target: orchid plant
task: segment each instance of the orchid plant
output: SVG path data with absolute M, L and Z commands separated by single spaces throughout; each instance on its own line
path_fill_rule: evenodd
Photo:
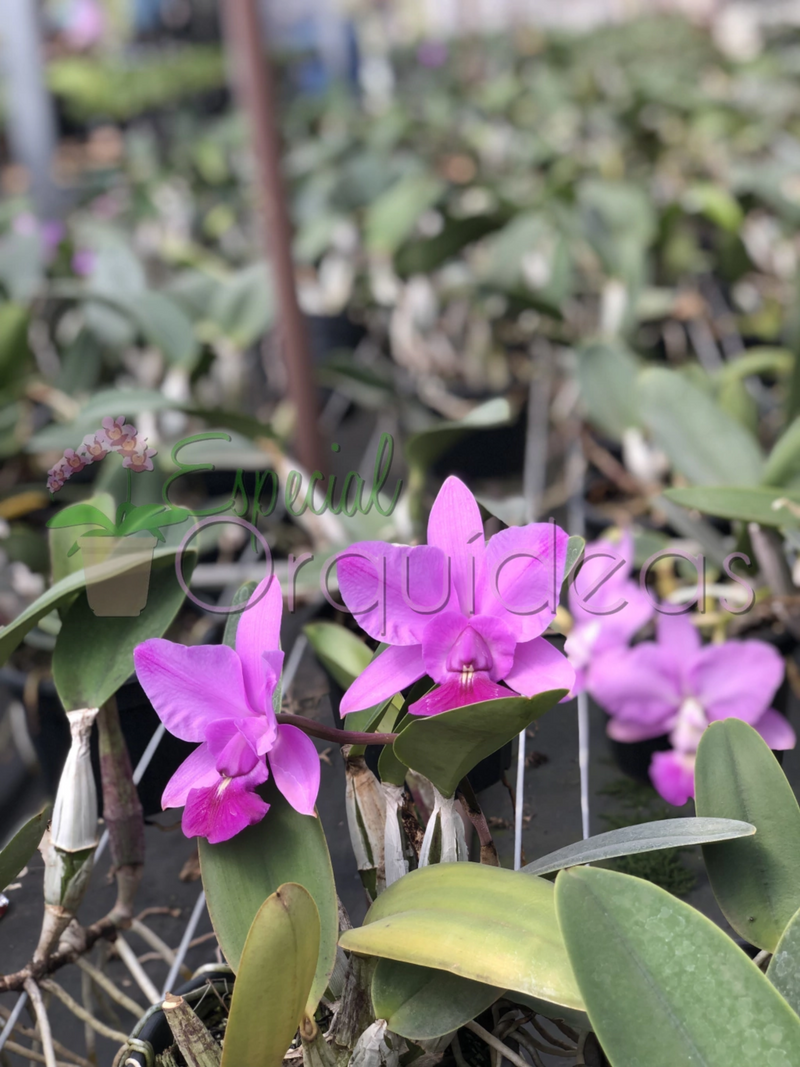
M 551 640 L 566 616 L 559 606 L 568 569 L 568 535 L 552 523 L 509 528 L 485 540 L 480 510 L 470 490 L 455 477 L 446 480 L 432 507 L 425 546 L 358 542 L 338 557 L 339 589 L 366 638 L 333 624 L 317 624 L 313 645 L 347 678 L 342 731 L 281 710 L 283 593 L 276 575 L 240 589 L 221 644 L 184 645 L 164 638 L 165 618 L 140 624 L 143 639 L 131 651 L 137 677 L 167 731 L 197 746 L 165 786 L 163 807 L 183 808 L 182 831 L 198 841 L 205 897 L 221 950 L 236 977 L 222 1047 L 182 997 L 169 995 L 162 1005 L 178 1050 L 189 1067 L 276 1067 L 301 1055 L 307 1067 L 400 1067 L 425 1051 L 476 1067 L 483 1060 L 468 1041 L 479 1041 L 517 1067 L 540 1067 L 549 1054 L 578 1065 L 676 1067 L 700 1050 L 705 1067 L 741 1067 L 755 1061 L 790 1067 L 800 1036 L 796 979 L 800 972 L 800 809 L 768 747 L 793 744 L 793 732 L 770 706 L 784 669 L 779 653 L 760 641 L 729 641 L 704 646 L 689 616 L 666 614 L 633 579 L 631 535 L 590 546 L 566 588 L 573 622 L 564 656 Z M 669 731 L 682 778 L 654 765 L 653 782 L 676 800 L 696 792 L 697 816 L 615 830 L 534 860 L 519 872 L 501 868 L 487 820 L 468 781 L 472 768 L 544 713 L 572 714 L 562 700 L 581 687 L 602 698 L 611 715 L 611 736 L 632 739 Z M 97 718 L 107 761 L 103 786 L 119 886 L 118 904 L 95 936 L 111 936 L 130 919 L 137 880 L 135 790 L 106 688 L 78 691 L 102 706 L 75 713 L 74 752 L 56 801 L 58 827 L 46 844 L 48 920 L 35 958 L 20 982 L 43 982 L 63 929 L 72 923 L 91 870 L 97 837 L 87 733 Z M 754 964 L 710 921 L 649 883 L 601 868 L 614 856 L 702 844 L 713 890 L 730 925 L 761 953 Z M 316 810 L 321 771 L 313 736 L 340 743 L 346 763 L 349 829 L 371 904 L 363 925 L 353 929 L 338 900 L 325 837 Z M 68 827 L 80 827 L 80 866 L 70 865 Z M 480 863 L 472 862 L 464 827 L 472 826 L 480 842 Z M 382 748 L 376 775 L 361 757 L 369 744 Z M 145 1047 L 134 1034 L 115 1061 Z M 657 640 L 636 641 L 655 616 Z M 150 1050 L 156 1067 L 172 1061 Z
M 124 416 L 103 418 L 101 429 L 85 436 L 78 449 L 66 449 L 63 456 L 48 472 L 47 486 L 52 494 L 59 492 L 70 478 L 88 466 L 101 461 L 114 452 L 122 457 L 122 464 L 127 473 L 127 498 L 117 509 L 116 522 L 92 504 L 81 503 L 68 506 L 47 521 L 50 528 L 64 528 L 76 526 L 96 527 L 87 531 L 85 536 L 106 537 L 123 537 L 144 531 L 162 542 L 166 539 L 161 528 L 186 521 L 189 514 L 186 509 L 160 504 L 133 505 L 132 500 L 132 474 L 154 470 L 153 459 L 157 454 L 138 433 L 135 426 L 126 422 Z M 76 541 L 67 553 L 71 556 L 77 551 L 79 546 Z

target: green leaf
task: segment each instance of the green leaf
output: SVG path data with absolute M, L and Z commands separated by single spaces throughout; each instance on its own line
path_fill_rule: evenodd
M 446 972 L 487 985 L 513 990 L 572 1008 L 583 1009 L 555 916 L 553 883 L 500 868 L 471 863 L 437 864 L 414 871 L 393 884 L 370 906 L 363 927 L 344 932 L 339 942 L 347 951 L 386 958 Z
M 452 796 L 462 778 L 470 772 L 479 761 L 499 749 L 566 696 L 566 690 L 552 690 L 531 698 L 519 697 L 502 698 L 456 708 L 434 716 L 410 719 L 393 744 L 394 753 L 402 763 L 428 778 L 444 796 Z
M 223 335 L 242 348 L 249 347 L 267 332 L 275 317 L 275 303 L 272 283 L 266 263 L 256 262 L 232 275 L 219 284 L 209 305 L 207 314 Z
M 242 615 L 242 611 L 232 612 L 227 615 L 223 636 L 223 644 L 235 650 L 238 625 Z M 231 601 L 231 607 L 247 603 L 257 587 L 257 582 L 249 581 L 242 584 L 236 591 Z
M 756 485 L 761 480 L 763 461 L 759 446 L 752 434 L 722 410 L 711 396 L 681 373 L 663 368 L 650 368 L 640 373 L 637 392 L 641 418 L 676 470 L 693 482 L 703 485 Z
M 373 657 L 373 653 L 363 640 L 343 626 L 326 622 L 314 622 L 304 626 L 303 631 L 319 660 L 328 672 L 343 689 L 347 689 L 369 664 Z
M 15 382 L 29 370 L 32 361 L 28 338 L 29 314 L 26 308 L 20 304 L 8 301 L 0 304 L 0 389 L 4 389 Z
M 126 303 L 138 327 L 149 343 L 162 352 L 167 362 L 192 370 L 201 350 L 191 321 L 182 309 L 172 300 L 161 292 L 147 291 L 131 297 Z
M 261 822 L 244 830 L 229 841 L 211 846 L 204 838 L 199 841 L 201 870 L 210 916 L 223 953 L 232 968 L 238 972 L 246 938 L 254 917 L 267 897 L 286 882 L 296 882 L 307 890 L 316 904 L 320 920 L 320 949 L 308 1003 L 316 1005 L 326 988 L 335 962 L 338 927 L 338 908 L 332 868 L 324 833 L 319 819 L 297 813 L 270 783 L 263 791 L 271 809 Z
M 568 846 L 524 866 L 521 871 L 535 875 L 543 875 L 569 867 L 598 862 L 617 857 L 671 848 L 681 848 L 715 841 L 728 840 L 750 836 L 756 833 L 755 827 L 747 823 L 717 818 L 676 818 L 630 826 L 606 832 Z
M 787 925 L 776 948 L 766 972 L 768 978 L 795 1012 L 800 1016 L 800 910 L 798 910 Z
M 716 900 L 731 925 L 745 940 L 773 953 L 787 924 L 800 906 L 800 807 L 777 761 L 762 737 L 745 722 L 733 718 L 710 724 L 699 744 L 695 774 L 697 815 L 736 819 L 752 823 L 757 831 L 754 837 L 703 846 L 704 859 Z
M 92 526 L 81 526 L 77 528 L 67 527 L 60 529 L 48 528 L 48 540 L 51 572 L 54 583 L 82 569 L 83 563 L 81 554 L 77 552 L 69 553 L 80 537 L 91 530 Z M 111 494 L 103 492 L 95 494 L 84 503 L 98 508 L 113 527 L 113 516 L 115 509 L 115 503 Z M 59 609 L 63 611 L 65 604 Z
M 223 1044 L 222 1067 L 280 1067 L 304 1014 L 314 978 L 320 943 L 320 919 L 314 900 L 302 885 L 290 883 L 283 885 L 265 901 L 256 914 L 244 945 L 238 970 Z M 308 1007 L 312 1014 L 316 1007 L 315 1002 Z
M 759 487 L 741 488 L 722 486 L 668 489 L 663 492 L 666 498 L 684 507 L 698 510 L 706 514 L 746 522 L 756 522 L 763 526 L 794 527 L 800 523 L 800 492 Z
M 97 616 L 91 611 L 85 590 L 78 596 L 65 615 L 53 652 L 52 663 L 53 677 L 60 699 L 67 710 L 88 707 L 100 707 L 133 672 L 133 650 L 140 643 L 149 638 L 162 636 L 177 615 L 185 596 L 176 576 L 173 554 L 155 562 L 151 571 L 147 603 L 139 615 L 131 617 Z M 197 553 L 190 551 L 184 554 L 184 575 L 188 579 L 188 564 L 193 567 Z
M 592 1026 L 613 1067 L 742 1067 L 752 1064 L 792 1064 L 800 1044 L 800 1022 L 756 966 L 718 926 L 687 904 L 649 882 L 601 869 L 584 867 L 561 872 L 556 883 L 556 904 L 559 923 Z
M 4 663 L 38 621 L 52 611 L 61 607 L 85 587 L 85 576 L 82 568 L 61 579 L 52 586 L 15 619 L 0 631 L 0 664 Z M 111 578 L 141 565 L 138 559 L 133 562 L 122 557 L 110 559 L 96 568 L 94 572 L 94 578 Z M 174 560 L 177 550 L 173 546 L 156 549 L 153 555 L 153 567 L 162 560 L 168 560 L 170 565 L 174 566 Z
M 503 398 L 494 398 L 474 408 L 467 416 L 457 421 L 442 421 L 427 429 L 410 436 L 405 444 L 405 454 L 409 464 L 424 471 L 447 450 L 472 431 L 486 429 L 492 429 L 511 424 L 513 416 L 512 410 L 507 400 Z
M 421 215 L 437 202 L 445 188 L 444 182 L 431 173 L 411 173 L 402 178 L 370 203 L 366 210 L 364 220 L 365 243 L 369 251 L 393 255 L 410 234 Z
M 47 525 L 49 529 L 58 529 L 79 526 L 99 526 L 111 533 L 115 532 L 115 523 L 98 508 L 88 503 L 70 505 L 58 512 L 48 520 Z
M 373 1004 L 377 1018 L 386 1020 L 391 1031 L 413 1041 L 432 1039 L 454 1031 L 486 1010 L 504 992 L 501 988 L 477 982 L 443 971 L 381 958 L 374 973 L 371 989 Z
M 738 233 L 743 220 L 742 208 L 737 200 L 724 186 L 709 182 L 696 182 L 687 188 L 682 198 L 683 206 L 689 212 L 700 214 L 719 227 L 731 233 Z
M 620 344 L 596 342 L 577 348 L 577 377 L 582 397 L 588 413 L 589 420 L 612 439 L 619 443 L 625 430 L 641 424 L 636 399 L 636 380 L 641 365 L 639 360 L 627 349 Z
M 27 864 L 36 851 L 49 821 L 51 813 L 51 805 L 46 805 L 23 825 L 0 851 L 0 889 L 5 889 Z
M 164 527 L 181 523 L 187 520 L 191 514 L 187 509 L 160 504 L 151 504 L 134 507 L 127 513 L 117 532 L 122 536 L 145 530 L 154 533 Z
M 788 377 L 791 373 L 794 362 L 794 354 L 788 349 L 757 346 L 748 350 L 734 359 L 725 363 L 714 375 L 714 380 L 720 384 L 753 376 L 768 375 L 781 378 Z
M 378 759 L 378 773 L 381 781 L 398 786 L 404 785 L 408 768 L 395 754 L 393 746 L 384 745 Z
M 586 542 L 584 538 L 578 535 L 571 535 L 568 540 L 567 549 L 566 560 L 564 572 L 564 582 L 567 582 L 571 575 L 573 570 L 583 555 L 586 546 Z
M 775 444 L 767 459 L 762 478 L 764 484 L 770 486 L 782 486 L 787 484 L 800 474 L 800 415 L 791 422 Z

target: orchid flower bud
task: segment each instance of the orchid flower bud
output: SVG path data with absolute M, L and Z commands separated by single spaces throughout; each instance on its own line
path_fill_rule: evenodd
M 74 915 L 83 897 L 89 881 L 97 839 L 98 812 L 96 786 L 91 762 L 90 743 L 91 731 L 99 709 L 89 708 L 68 713 L 72 742 L 61 776 L 54 804 L 51 824 L 40 847 L 45 863 L 44 887 L 45 913 L 42 931 L 35 958 L 40 959 L 46 957 Z

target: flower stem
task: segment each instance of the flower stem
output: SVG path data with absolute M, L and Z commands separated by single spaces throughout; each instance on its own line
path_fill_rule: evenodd
M 316 721 L 303 716 L 291 714 L 279 713 L 276 717 L 279 724 L 286 724 L 296 726 L 308 735 L 340 745 L 391 745 L 397 737 L 397 733 L 384 733 L 354 732 L 326 726 Z

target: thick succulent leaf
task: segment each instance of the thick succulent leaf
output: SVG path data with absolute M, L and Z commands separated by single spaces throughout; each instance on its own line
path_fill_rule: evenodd
M 711 724 L 700 741 L 695 774 L 696 808 L 699 815 L 736 819 L 754 824 L 756 836 L 702 846 L 704 858 L 714 895 L 727 919 L 742 938 L 773 953 L 787 924 L 800 906 L 800 808 L 776 758 L 754 728 L 735 718 Z
M 778 439 L 768 457 L 764 468 L 763 477 L 764 484 L 771 486 L 782 486 L 787 484 L 800 473 L 800 417 L 796 417 L 789 425 Z
M 223 1046 L 222 1067 L 280 1067 L 305 1012 L 316 969 L 320 942 L 320 919 L 314 900 L 303 886 L 293 883 L 283 884 L 263 903 L 252 922 L 241 956 Z M 307 1006 L 312 1013 L 315 1009 L 316 1002 Z
M 630 826 L 606 832 L 568 846 L 524 866 L 521 871 L 536 875 L 543 875 L 569 867 L 598 862 L 618 857 L 671 848 L 677 848 L 750 836 L 756 833 L 755 827 L 747 823 L 723 818 L 678 818 Z
M 376 1017 L 386 1020 L 391 1031 L 411 1040 L 432 1039 L 454 1031 L 480 1014 L 502 995 L 503 989 L 474 981 L 440 970 L 412 965 L 385 958 L 379 960 L 373 976 L 371 991 Z
M 636 396 L 636 380 L 641 362 L 620 343 L 612 344 L 595 342 L 581 347 L 576 351 L 577 365 L 577 376 L 581 394 L 591 422 L 615 441 L 621 441 L 624 430 L 640 424 Z
M 302 630 L 318 658 L 325 668 L 341 687 L 346 689 L 369 664 L 374 654 L 364 641 L 343 626 L 332 623 L 318 621 L 306 625 Z
M 592 1026 L 613 1067 L 748 1067 L 752 1064 L 794 1067 L 800 1043 L 800 1021 L 752 961 L 719 927 L 697 911 L 651 883 L 607 870 L 583 867 L 561 872 L 555 885 L 558 920 Z
M 744 488 L 715 486 L 667 489 L 664 493 L 665 498 L 684 507 L 697 510 L 712 516 L 747 522 L 756 522 L 764 526 L 787 527 L 800 525 L 800 492 L 764 487 L 750 487 Z
M 519 991 L 565 1007 L 583 1009 L 555 918 L 553 883 L 500 868 L 470 863 L 434 864 L 411 873 L 389 887 L 372 905 L 361 928 L 344 932 L 339 943 L 347 950 L 448 972 L 478 983 Z
M 295 811 L 270 783 L 263 792 L 271 808 L 262 821 L 223 843 L 211 845 L 203 838 L 199 842 L 201 870 L 210 916 L 224 956 L 234 970 L 238 971 L 245 942 L 253 919 L 266 898 L 287 882 L 296 882 L 307 890 L 315 902 L 320 917 L 320 944 L 315 976 L 309 998 L 315 1005 L 323 994 L 334 966 L 338 931 L 338 911 L 335 884 L 325 836 L 318 818 L 302 815 Z
M 792 918 L 783 933 L 766 972 L 768 978 L 796 1013 L 800 1016 L 800 909 Z
M 531 698 L 519 697 L 503 698 L 465 706 L 425 718 L 410 718 L 393 744 L 394 754 L 402 763 L 428 778 L 444 796 L 453 796 L 460 780 L 472 770 L 479 761 L 499 749 L 566 696 L 566 690 L 552 690 Z
M 4 889 L 13 881 L 35 853 L 50 819 L 51 807 L 48 804 L 23 825 L 0 851 L 0 889 Z
M 678 472 L 700 485 L 756 485 L 761 479 L 763 459 L 758 443 L 752 434 L 722 410 L 711 396 L 680 372 L 662 368 L 650 368 L 640 374 L 637 392 L 642 420 Z

